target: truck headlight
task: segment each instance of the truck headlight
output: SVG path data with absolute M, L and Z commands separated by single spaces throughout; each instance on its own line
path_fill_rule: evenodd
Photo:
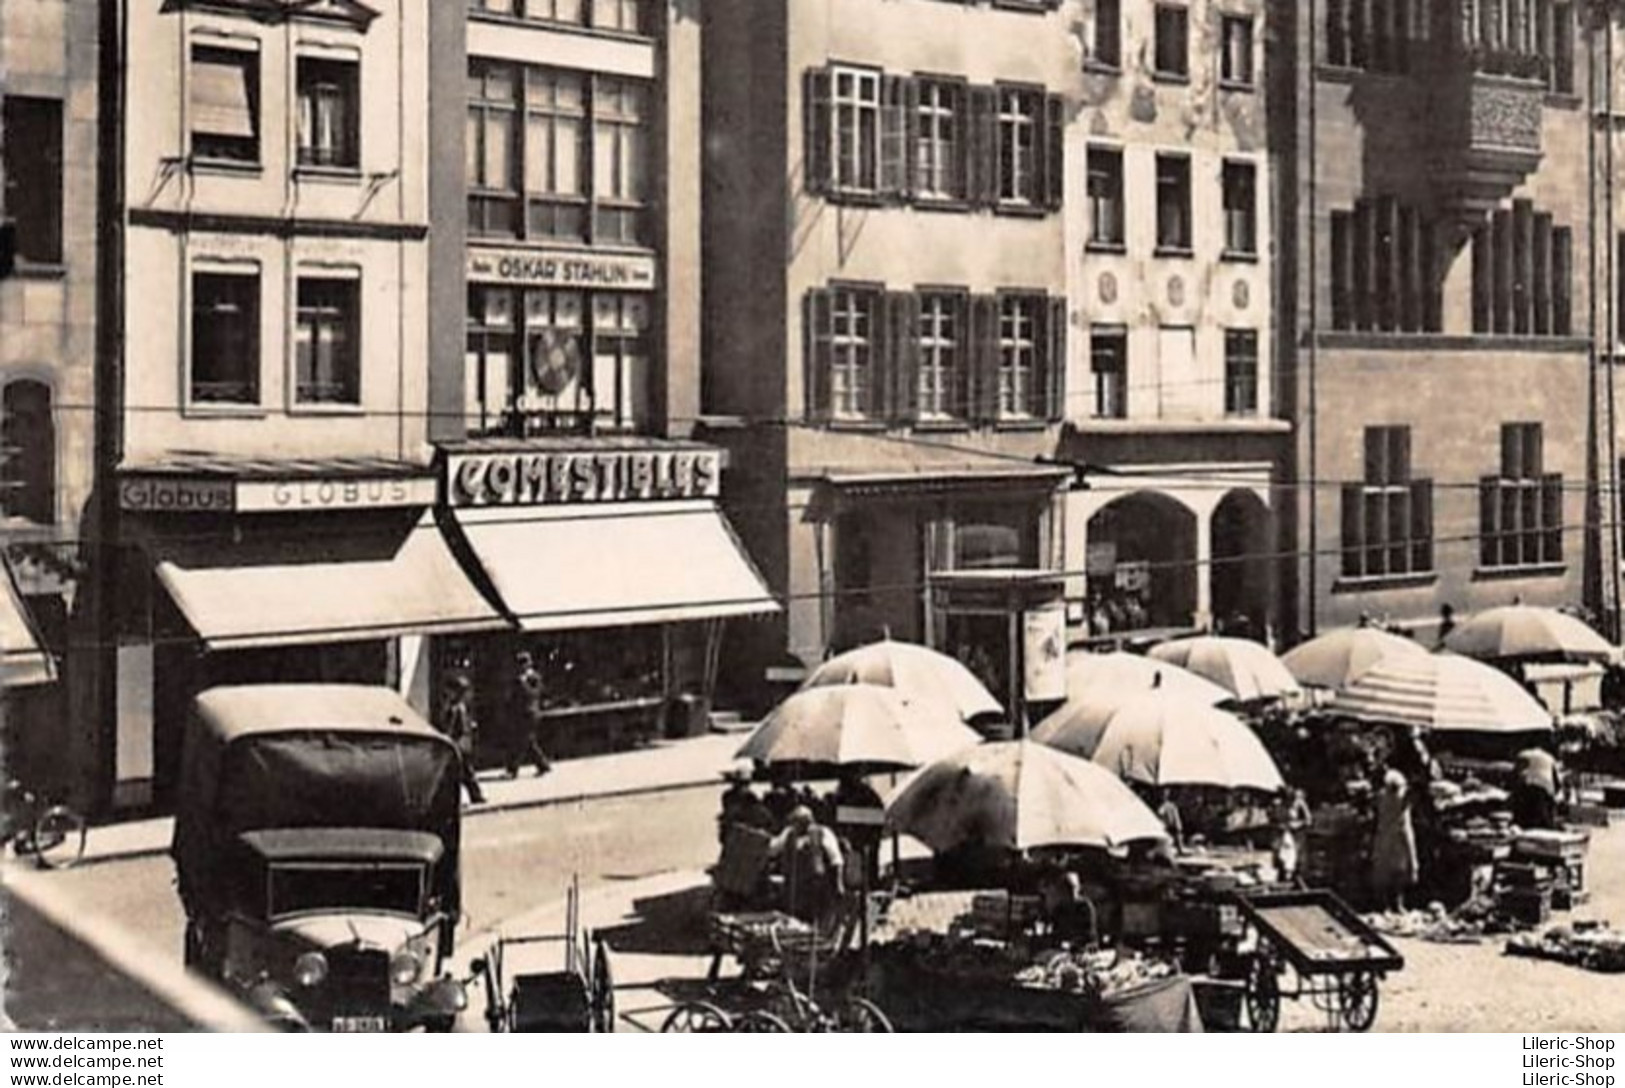
M 422 960 L 410 950 L 401 950 L 391 957 L 389 969 L 392 983 L 398 986 L 408 986 L 418 981 L 423 969 Z
M 328 963 L 323 953 L 312 951 L 301 954 L 295 962 L 293 972 L 296 983 L 303 988 L 313 988 L 320 985 L 328 976 Z

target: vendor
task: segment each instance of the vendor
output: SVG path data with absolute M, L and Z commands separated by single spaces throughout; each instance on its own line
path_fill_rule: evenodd
M 1275 846 L 1275 860 L 1280 879 L 1284 882 L 1290 882 L 1296 877 L 1305 847 L 1304 836 L 1314 820 L 1303 789 L 1293 787 L 1285 790 L 1281 798 L 1277 821 L 1278 836 Z
M 1556 829 L 1558 825 L 1558 805 L 1563 786 L 1560 766 L 1555 756 L 1542 747 L 1530 747 L 1517 755 L 1517 779 L 1512 792 L 1513 819 L 1522 828 L 1532 830 Z
M 1390 766 L 1381 773 L 1381 784 L 1375 799 L 1375 823 L 1371 854 L 1372 873 L 1371 884 L 1380 906 L 1384 910 L 1403 911 L 1405 895 L 1418 879 L 1418 860 L 1415 833 L 1412 820 L 1410 787 L 1404 775 Z
M 728 771 L 723 776 L 730 784 L 721 797 L 721 810 L 719 818 L 719 840 L 722 845 L 726 845 L 730 829 L 736 825 L 764 829 L 770 826 L 771 820 L 765 804 L 751 787 L 749 773 L 741 771 Z
M 833 831 L 815 822 L 811 808 L 799 804 L 791 811 L 786 829 L 771 842 L 770 855 L 779 860 L 786 883 L 787 909 L 792 915 L 821 928 L 827 927 L 834 917 L 839 904 L 844 860 L 840 845 Z
M 1154 798 L 1156 815 L 1168 831 L 1174 851 L 1182 851 L 1184 847 L 1184 822 L 1180 809 L 1174 800 L 1171 791 L 1165 787 L 1157 790 Z

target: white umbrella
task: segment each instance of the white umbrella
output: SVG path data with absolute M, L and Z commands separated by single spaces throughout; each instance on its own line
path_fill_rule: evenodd
M 858 683 L 894 688 L 906 698 L 916 701 L 932 700 L 948 704 L 965 722 L 982 715 L 1002 715 L 1002 707 L 968 668 L 954 658 L 917 644 L 886 639 L 835 656 L 815 669 L 802 685 L 803 689 Z
M 912 769 L 978 741 L 980 736 L 938 705 L 909 702 L 893 689 L 865 683 L 801 690 L 784 701 L 749 735 L 735 757 L 774 764 L 859 769 L 869 771 Z
M 1512 733 L 1552 729 L 1551 714 L 1511 678 L 1489 666 L 1455 654 L 1442 653 L 1386 661 L 1372 667 L 1335 695 L 1326 708 L 1328 712 L 1365 720 L 1417 726 L 1437 731 Z
M 1086 846 L 1110 848 L 1141 840 L 1168 838 L 1166 829 L 1151 810 L 1117 777 L 1088 761 L 1028 740 L 978 745 L 927 766 L 907 782 L 887 804 L 887 823 L 939 852 L 970 844 L 1017 850 L 1054 846 Z
M 1066 688 L 1069 700 L 1078 699 L 1093 702 L 1108 700 L 1116 701 L 1155 690 L 1214 705 L 1234 700 L 1235 695 L 1211 681 L 1175 664 L 1125 652 L 1098 653 L 1076 650 L 1068 653 L 1066 659 Z
M 1282 662 L 1295 679 L 1302 684 L 1328 689 L 1340 689 L 1368 669 L 1388 659 L 1425 656 L 1429 651 L 1414 640 L 1374 627 L 1336 628 L 1303 643 L 1284 655 Z
M 1184 638 L 1160 644 L 1150 649 L 1150 656 L 1155 659 L 1180 665 L 1228 690 L 1238 699 L 1245 702 L 1301 695 L 1302 690 L 1292 675 L 1275 655 L 1264 645 L 1246 639 L 1209 635 Z
M 1278 769 L 1256 734 L 1239 717 L 1211 706 L 1166 695 L 1152 694 L 1132 699 L 1105 712 L 1098 731 L 1086 722 L 1083 728 L 1071 729 L 1062 724 L 1033 733 L 1036 740 L 1092 760 L 1126 780 L 1155 786 L 1196 785 L 1276 791 L 1284 784 Z
M 1444 640 L 1447 649 L 1473 658 L 1496 659 L 1527 657 L 1556 657 L 1566 660 L 1608 662 L 1616 658 L 1616 651 L 1603 637 L 1579 619 L 1555 609 L 1517 604 L 1492 608 L 1473 616 L 1451 631 Z

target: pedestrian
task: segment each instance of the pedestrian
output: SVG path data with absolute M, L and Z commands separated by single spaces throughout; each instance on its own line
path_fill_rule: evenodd
M 1448 637 L 1456 627 L 1455 613 L 1452 605 L 1448 602 L 1440 604 L 1437 638 L 1437 648 L 1444 648 Z
M 1276 863 L 1281 879 L 1286 882 L 1292 881 L 1299 870 L 1305 845 L 1304 838 L 1313 820 L 1304 790 L 1295 787 L 1287 789 L 1282 797 L 1278 825 L 1279 834 L 1276 845 Z
M 1404 774 L 1389 766 L 1381 775 L 1381 783 L 1375 799 L 1375 823 L 1372 847 L 1372 888 L 1382 910 L 1403 911 L 1406 892 L 1416 883 L 1418 875 L 1417 847 L 1411 809 L 1410 788 Z
M 786 905 L 789 913 L 821 929 L 827 929 L 835 914 L 840 901 L 844 860 L 839 842 L 832 831 L 815 821 L 812 810 L 804 805 L 798 805 L 790 814 L 788 826 L 770 845 L 770 855 L 779 860 L 786 885 Z
M 1169 833 L 1171 845 L 1175 851 L 1182 851 L 1184 846 L 1184 831 L 1182 814 L 1169 789 L 1160 787 L 1154 796 L 1156 814 Z
M 534 765 L 537 777 L 545 776 L 552 770 L 552 763 L 541 744 L 538 735 L 542 725 L 544 684 L 540 672 L 536 669 L 532 655 L 525 650 L 516 655 L 517 674 L 516 681 L 519 691 L 520 709 L 523 720 L 520 734 L 509 747 L 507 769 L 510 778 L 516 778 L 521 764 L 527 756 Z
M 441 730 L 457 747 L 461 757 L 460 764 L 461 782 L 471 804 L 483 804 L 485 799 L 474 769 L 478 724 L 472 709 L 472 686 L 467 674 L 459 671 L 453 674 L 448 681 L 440 719 Z

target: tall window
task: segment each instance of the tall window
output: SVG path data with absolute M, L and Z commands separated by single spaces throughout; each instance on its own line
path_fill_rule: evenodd
M 880 133 L 880 73 L 868 70 L 837 68 L 832 71 L 832 92 L 834 185 L 840 190 L 876 193 L 879 187 Z
M 1157 248 L 1162 251 L 1187 252 L 1192 248 L 1191 180 L 1190 159 L 1182 155 L 1164 155 L 1156 156 L 1157 211 Z
M 42 382 L 18 379 L 6 385 L 0 398 L 0 518 L 20 518 L 39 524 L 52 524 L 55 520 L 55 488 L 56 444 L 51 389 Z
M 1481 563 L 1487 567 L 1514 567 L 1561 563 L 1563 559 L 1563 476 L 1544 472 L 1543 427 L 1538 423 L 1512 423 L 1501 427 L 1501 475 L 1482 478 L 1480 485 L 1480 529 Z
M 1225 161 L 1222 168 L 1222 197 L 1225 221 L 1225 252 L 1230 255 L 1251 256 L 1257 254 L 1257 200 L 1256 167 L 1251 162 Z
M 1039 358 L 1042 347 L 1042 328 L 1044 300 L 1041 296 L 1001 295 L 999 303 L 998 354 L 998 415 L 1002 418 L 1025 418 L 1038 414 L 1040 387 Z
M 1155 8 L 1154 49 L 1154 72 L 1160 76 L 1184 79 L 1189 77 L 1189 12 L 1183 5 L 1157 4 Z
M 1380 332 L 1439 332 L 1442 327 L 1442 290 L 1435 252 L 1435 227 L 1419 209 L 1390 197 L 1358 199 L 1353 210 L 1331 212 L 1331 315 L 1333 328 Z
M 251 405 L 260 403 L 259 272 L 195 272 L 192 278 L 192 301 L 190 383 L 190 399 L 194 404 Z
M 592 296 L 592 351 L 593 365 L 591 395 L 597 430 L 630 431 L 641 426 L 649 417 L 650 347 L 650 315 L 649 295 L 603 292 Z
M 1225 334 L 1225 413 L 1231 416 L 1252 416 L 1257 414 L 1259 406 L 1259 384 L 1258 333 L 1254 330 L 1227 330 Z
M 1558 0 L 1539 2 L 1540 13 L 1541 51 L 1546 60 L 1546 71 L 1549 89 L 1558 94 L 1573 94 L 1575 90 L 1575 17 L 1573 4 Z
M 1122 419 L 1127 417 L 1128 399 L 1128 348 L 1126 330 L 1119 328 L 1094 327 L 1091 331 L 1091 373 L 1093 384 L 1093 400 L 1092 415 L 1096 418 Z
M 1103 247 L 1120 248 L 1125 243 L 1125 224 L 1123 154 L 1120 149 L 1095 146 L 1088 148 L 1087 175 L 1090 230 L 1090 244 Z
M 297 60 L 298 134 L 297 160 L 300 165 L 351 168 L 359 168 L 359 67 L 358 62 L 323 58 L 301 57 Z
M 832 293 L 830 390 L 833 414 L 839 418 L 864 418 L 875 410 L 873 378 L 877 343 L 879 292 L 839 288 Z
M 644 222 L 648 197 L 649 123 L 647 87 L 643 84 L 600 76 L 594 84 L 594 159 L 593 190 L 595 201 L 594 241 L 634 244 L 648 240 Z
M 260 161 L 259 56 L 254 51 L 199 45 L 191 48 L 189 117 L 191 129 L 191 152 L 194 159 L 252 164 Z
M 355 405 L 360 402 L 360 306 L 359 281 L 352 278 L 300 277 L 297 289 L 296 376 L 295 400 L 301 404 Z
M 1120 0 L 1096 0 L 1094 5 L 1093 32 L 1089 60 L 1098 65 L 1115 69 L 1121 67 L 1122 55 L 1122 17 Z
M 62 103 L 55 99 L 5 95 L 0 120 L 0 175 L 4 181 L 3 202 L 0 206 L 15 225 L 15 255 L 18 260 L 42 264 L 59 264 L 62 260 L 63 176 L 63 126 Z
M 1364 434 L 1365 469 L 1363 482 L 1344 484 L 1342 495 L 1342 568 L 1346 577 L 1393 576 L 1433 571 L 1432 480 L 1412 478 L 1409 426 L 1366 427 Z
M 924 293 L 919 300 L 917 406 L 918 417 L 924 420 L 961 418 L 967 410 L 964 401 L 968 323 L 967 298 L 962 293 Z
M 521 232 L 519 209 L 520 173 L 516 156 L 518 141 L 517 71 L 512 65 L 473 62 L 469 78 L 470 101 L 465 131 L 465 179 L 469 192 L 469 232 L 474 235 L 518 236 Z
M 586 77 L 579 73 L 550 69 L 528 69 L 523 72 L 525 112 L 523 168 L 527 232 L 531 237 L 582 240 L 587 236 L 587 125 Z
M 1022 89 L 1001 87 L 998 91 L 998 157 L 999 169 L 997 198 L 1002 203 L 1032 205 L 1040 203 L 1043 194 L 1038 154 L 1044 96 L 1036 92 Z
M 1254 86 L 1253 22 L 1250 17 L 1225 15 L 1221 17 L 1221 38 L 1220 77 L 1223 84 L 1233 87 L 1250 87 Z
M 1475 230 L 1472 242 L 1473 294 L 1473 329 L 1477 333 L 1569 336 L 1572 326 L 1573 245 L 1571 228 L 1554 224 L 1551 214 L 1536 211 L 1528 200 L 1515 200 L 1510 208 L 1499 209 Z
M 1409 71 L 1413 55 L 1420 55 L 1414 45 L 1426 38 L 1425 28 L 1432 14 L 1421 0 L 1326 0 L 1324 26 L 1325 62 L 1334 66 L 1396 73 Z M 1470 18 L 1475 0 L 1467 0 L 1459 9 Z M 1499 0 L 1488 0 L 1479 10 L 1487 10 L 1491 2 L 1499 5 Z
M 961 120 L 965 108 L 964 85 L 948 81 L 922 80 L 918 83 L 915 149 L 914 191 L 917 196 L 928 199 L 959 199 L 965 196 L 965 152 Z

